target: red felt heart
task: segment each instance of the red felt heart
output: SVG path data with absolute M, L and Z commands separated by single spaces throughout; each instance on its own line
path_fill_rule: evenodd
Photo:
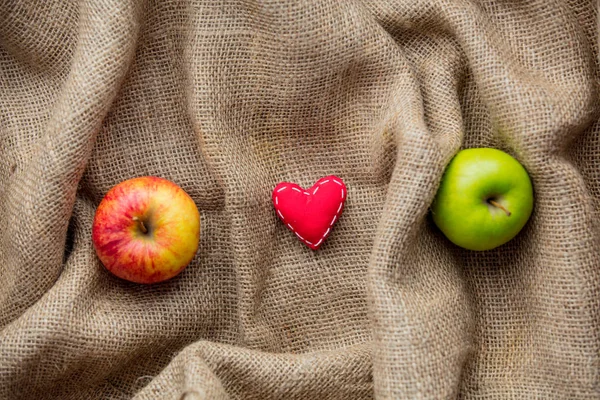
M 334 224 L 338 219 L 343 209 L 347 193 L 346 186 L 340 178 L 332 175 L 318 180 L 310 189 L 306 190 L 296 184 L 288 182 L 279 183 L 273 191 L 272 200 L 278 216 L 289 229 L 293 231 L 300 240 L 313 250 L 317 250 L 329 235 Z

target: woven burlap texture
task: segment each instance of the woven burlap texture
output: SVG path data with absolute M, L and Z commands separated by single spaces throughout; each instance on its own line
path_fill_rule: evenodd
M 597 3 L 593 0 L 349 0 L 0 0 L 0 399 L 500 399 L 599 399 L 600 390 L 600 147 Z M 152 286 L 130 284 L 107 273 L 96 257 L 90 238 L 95 207 L 111 187 L 127 178 L 153 174 L 176 182 L 194 199 L 202 215 L 201 243 L 196 258 L 176 279 Z M 427 212 L 448 161 L 460 148 L 495 147 L 511 153 L 527 168 L 534 184 L 536 202 L 532 218 L 516 239 L 490 252 L 470 252 L 453 246 L 433 224 Z M 310 251 L 278 220 L 271 203 L 271 189 L 282 180 L 308 187 L 330 173 L 341 177 L 348 186 L 347 208 L 320 251 Z

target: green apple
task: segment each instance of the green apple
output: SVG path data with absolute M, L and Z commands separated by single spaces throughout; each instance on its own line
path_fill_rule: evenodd
M 473 148 L 460 151 L 450 162 L 445 172 L 431 208 L 434 222 L 451 242 L 466 249 L 479 251 L 492 249 L 506 243 L 518 234 L 530 217 L 533 207 L 533 190 L 531 181 L 525 168 L 515 159 L 506 153 L 493 148 Z

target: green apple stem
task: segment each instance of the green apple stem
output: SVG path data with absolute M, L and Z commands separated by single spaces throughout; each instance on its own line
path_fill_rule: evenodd
M 497 202 L 493 200 L 488 200 L 489 203 L 494 206 L 501 209 L 505 212 L 507 216 L 510 216 L 511 214 L 511 212 L 509 211 L 503 206 Z
M 141 220 L 136 216 L 135 215 L 132 219 L 137 222 L 138 222 L 139 225 L 141 230 L 144 234 L 148 233 L 148 231 L 142 220 Z

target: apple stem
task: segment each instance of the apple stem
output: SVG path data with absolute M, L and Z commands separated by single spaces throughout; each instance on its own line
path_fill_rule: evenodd
M 148 231 L 142 220 L 141 220 L 136 216 L 135 215 L 132 219 L 137 222 L 140 226 L 141 230 L 145 235 Z
M 509 211 L 503 206 L 497 202 L 493 200 L 488 200 L 489 203 L 494 206 L 501 209 L 505 212 L 507 216 L 510 216 L 511 214 L 511 212 Z

